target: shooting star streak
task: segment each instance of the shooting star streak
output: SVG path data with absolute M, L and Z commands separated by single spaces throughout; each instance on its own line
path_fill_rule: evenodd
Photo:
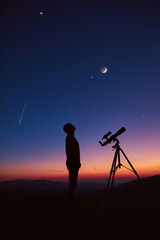
M 25 110 L 26 104 L 25 104 L 23 108 L 21 116 L 19 122 L 19 126 L 20 126 L 23 116 Z

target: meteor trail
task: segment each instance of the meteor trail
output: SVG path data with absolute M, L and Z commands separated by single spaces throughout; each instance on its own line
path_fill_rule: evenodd
M 25 109 L 26 105 L 26 103 L 23 108 L 21 116 L 19 121 L 19 125 L 20 125 L 22 120 Z

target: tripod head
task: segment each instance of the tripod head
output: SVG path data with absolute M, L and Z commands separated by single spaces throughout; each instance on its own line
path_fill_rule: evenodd
M 112 141 L 115 142 L 116 141 L 115 145 L 111 147 L 114 149 L 116 149 L 119 145 L 119 140 L 117 138 Z
M 111 134 L 110 130 L 107 134 L 104 135 L 102 139 L 106 139 L 106 141 L 102 143 L 103 142 L 99 141 L 100 145 L 103 146 L 104 146 L 112 142 L 112 141 L 115 142 L 113 141 L 118 141 L 118 143 L 115 144 L 116 147 L 116 144 L 119 144 L 119 142 L 118 140 L 117 137 L 122 134 L 122 133 L 126 131 L 125 127 L 123 127 L 120 129 L 114 134 L 109 138 L 107 137 Z

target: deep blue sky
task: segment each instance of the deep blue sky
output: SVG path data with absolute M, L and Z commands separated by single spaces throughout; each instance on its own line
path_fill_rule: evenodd
M 80 142 L 82 151 L 91 152 L 103 134 L 110 130 L 114 132 L 123 126 L 127 128 L 126 143 L 132 138 L 136 140 L 144 136 L 142 142 L 147 141 L 147 137 L 155 137 L 156 143 L 160 138 L 160 26 L 160 6 L 159 1 L 110 1 L 47 1 L 24 1 L 17 0 L 13 1 L 2 1 L 1 20 L 1 87 L 0 138 L 2 148 L 0 153 L 1 161 L 4 165 L 19 159 L 26 161 L 25 156 L 31 159 L 35 156 L 46 155 L 50 154 L 55 155 L 64 153 L 64 134 L 62 128 L 65 123 L 71 122 L 77 126 L 77 137 Z M 100 67 L 104 65 L 109 69 L 105 75 L 100 72 Z M 23 108 L 26 103 L 26 106 L 20 126 L 19 122 Z M 39 15 L 41 10 L 44 15 Z

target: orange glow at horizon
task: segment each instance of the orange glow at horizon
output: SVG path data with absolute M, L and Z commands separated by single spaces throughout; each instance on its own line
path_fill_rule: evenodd
M 6 180 L 22 178 L 35 179 L 68 180 L 68 171 L 66 167 L 66 159 L 65 152 L 58 154 L 53 154 L 53 153 L 47 156 L 37 156 L 33 158 L 29 157 L 25 159 L 12 159 L 12 163 L 9 158 L 0 163 L 0 181 Z M 155 175 L 160 174 L 160 150 L 158 146 L 158 142 L 150 143 L 148 140 L 145 144 L 135 141 L 133 138 L 132 141 L 125 143 L 125 150 L 122 145 L 122 148 L 126 155 L 140 177 Z M 106 148 L 91 145 L 86 148 L 85 149 L 82 144 L 81 153 L 81 162 L 82 166 L 79 171 L 79 179 L 97 179 L 108 178 L 110 171 L 115 151 L 113 151 L 110 145 Z M 116 177 L 124 178 L 127 177 L 135 177 L 134 173 L 122 167 L 122 168 L 117 170 Z M 123 155 L 121 153 L 121 163 L 127 167 L 130 168 L 130 167 Z
M 42 163 L 38 163 L 24 164 L 26 163 L 18 164 L 13 164 L 9 166 L 1 166 L 0 175 L 0 181 L 7 180 L 24 178 L 31 179 L 39 179 L 62 180 L 68 180 L 68 171 L 65 165 L 65 163 L 57 165 L 45 161 Z M 97 179 L 108 178 L 110 171 L 112 161 L 107 162 L 105 161 L 100 162 L 100 161 L 93 158 L 91 162 L 89 158 L 85 165 L 84 163 L 79 171 L 79 179 Z M 154 164 L 147 162 L 146 161 L 145 165 L 141 162 L 136 161 L 136 163 L 131 162 L 133 166 L 139 175 L 141 177 L 159 174 L 160 172 L 160 166 L 159 161 L 154 161 Z M 116 177 L 123 178 L 136 177 L 134 173 L 122 167 L 116 171 Z M 131 169 L 131 168 L 126 161 L 121 161 L 123 165 Z M 97 167 L 97 162 L 99 163 Z

